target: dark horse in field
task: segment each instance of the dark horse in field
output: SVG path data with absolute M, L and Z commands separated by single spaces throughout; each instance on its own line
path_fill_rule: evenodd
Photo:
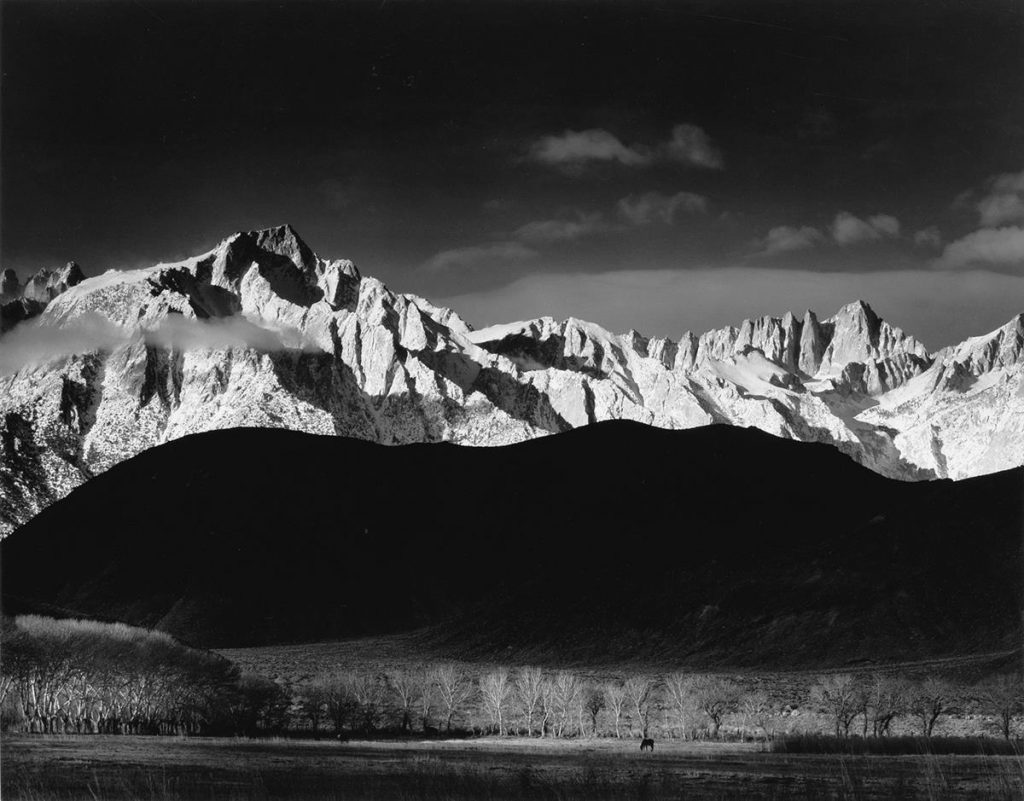
M 653 753 L 654 747 L 654 740 L 651 738 L 645 738 L 641 740 L 640 748 L 641 752 L 648 750 Z

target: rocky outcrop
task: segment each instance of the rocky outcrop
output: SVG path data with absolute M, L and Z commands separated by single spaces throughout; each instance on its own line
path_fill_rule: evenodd
M 185 261 L 132 271 L 111 271 L 83 281 L 74 265 L 31 281 L 33 300 L 18 285 L 16 303 L 31 303 L 44 338 L 71 339 L 80 347 L 34 359 L 0 380 L 0 531 L 7 531 L 95 474 L 151 446 L 198 431 L 245 426 L 288 428 L 313 433 L 340 434 L 388 444 L 445 441 L 471 445 L 508 444 L 608 419 L 627 419 L 665 428 L 688 428 L 714 423 L 753 426 L 783 438 L 829 443 L 881 474 L 904 479 L 971 475 L 1024 463 L 1024 431 L 1000 409 L 1021 410 L 1021 317 L 994 333 L 930 356 L 922 345 L 857 301 L 821 322 L 813 313 L 758 318 L 696 336 L 688 331 L 676 342 L 631 331 L 619 336 L 584 320 L 543 318 L 473 330 L 455 313 L 415 296 L 395 293 L 348 261 L 322 259 L 288 226 L 233 235 L 209 252 Z
M 4 303 L 18 298 L 21 294 L 21 288 L 19 280 L 14 270 L 10 269 L 5 269 L 0 274 L 0 303 Z
M 70 261 L 64 268 L 50 270 L 44 269 L 39 271 L 28 280 L 22 289 L 22 296 L 27 299 L 32 300 L 45 305 L 70 288 L 82 282 L 86 278 L 78 264 Z
M 0 333 L 10 330 L 14 325 L 39 315 L 50 301 L 68 289 L 83 281 L 85 277 L 80 267 L 74 262 L 69 262 L 65 267 L 57 269 L 42 269 L 28 279 L 24 285 L 20 283 L 16 273 L 10 269 L 4 270 L 0 276 Z

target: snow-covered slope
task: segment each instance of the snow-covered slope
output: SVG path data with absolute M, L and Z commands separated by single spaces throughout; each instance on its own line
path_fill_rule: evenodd
M 611 333 L 590 322 L 546 318 L 473 330 L 454 312 L 414 296 L 394 293 L 347 261 L 320 259 L 288 226 L 233 235 L 210 252 L 181 262 L 126 272 L 110 272 L 82 281 L 55 279 L 38 287 L 39 319 L 21 323 L 0 344 L 0 349 L 33 336 L 65 346 L 0 377 L 0 533 L 9 531 L 89 477 L 153 445 L 194 432 L 240 426 L 284 427 L 314 433 L 342 434 L 383 443 L 450 441 L 471 446 L 513 443 L 605 419 L 629 419 L 667 428 L 688 428 L 717 422 L 756 427 L 785 438 L 829 443 L 881 474 L 904 479 L 974 475 L 1024 463 L 1021 317 L 996 332 L 931 356 L 917 340 L 883 321 L 863 301 L 850 304 L 829 318 L 764 317 L 677 341 Z

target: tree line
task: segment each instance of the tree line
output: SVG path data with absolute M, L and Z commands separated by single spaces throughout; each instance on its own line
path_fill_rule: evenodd
M 896 676 L 837 673 L 820 676 L 801 697 L 782 700 L 720 676 L 686 672 L 658 676 L 639 673 L 621 679 L 598 681 L 570 670 L 547 670 L 533 666 L 476 670 L 455 663 L 378 671 L 331 671 L 292 686 L 246 672 L 218 654 L 189 648 L 167 635 L 121 624 L 24 616 L 3 620 L 0 636 L 0 707 L 4 728 L 47 733 L 202 734 L 256 734 L 298 729 L 314 735 L 335 734 L 488 732 L 499 735 L 544 738 L 577 737 L 631 737 L 718 738 L 724 734 L 771 738 L 782 720 L 811 712 L 824 717 L 837 737 L 892 735 L 896 721 L 930 738 L 943 717 L 971 708 L 990 716 L 997 731 L 1009 740 L 1017 717 L 1024 712 L 1024 694 L 1019 676 L 999 676 L 967 690 L 935 677 L 914 681 Z
M 272 681 L 241 672 L 235 664 L 216 654 L 186 647 L 168 635 L 132 626 L 28 615 L 2 621 L 0 632 L 0 704 L 5 729 L 42 733 L 165 734 L 249 734 L 271 729 L 285 722 L 288 704 L 285 692 Z
M 912 681 L 899 676 L 875 675 L 860 677 L 845 672 L 821 677 L 811 688 L 810 701 L 822 712 L 828 715 L 834 726 L 834 736 L 847 738 L 853 735 L 881 737 L 891 735 L 894 721 L 900 718 L 908 718 L 917 734 L 931 738 L 940 719 L 961 711 L 963 690 L 949 681 L 933 677 Z M 1024 712 L 1024 687 L 1018 675 L 998 675 L 979 683 L 970 690 L 979 711 L 993 718 L 997 732 L 1008 740 L 1013 736 L 1015 718 Z
M 734 681 L 715 675 L 679 672 L 660 677 L 639 674 L 620 680 L 597 682 L 566 670 L 546 671 L 538 667 L 495 668 L 474 676 L 465 666 L 453 665 L 390 670 L 379 674 L 346 671 L 323 675 L 297 689 L 299 719 L 314 732 L 369 733 L 390 725 L 405 733 L 417 731 L 432 735 L 459 726 L 501 735 L 532 737 L 646 737 L 654 735 L 687 739 L 713 739 L 721 737 L 727 717 L 750 737 L 771 738 L 778 720 L 795 713 L 798 706 L 826 717 L 838 737 L 892 735 L 894 722 L 901 718 L 925 737 L 932 737 L 939 720 L 960 710 L 962 699 L 970 696 L 975 710 L 992 717 L 999 734 L 1010 740 L 1017 715 L 1024 713 L 1024 688 L 1018 676 L 998 676 L 966 690 L 941 679 L 914 680 L 881 674 L 858 676 L 843 673 L 820 676 L 803 698 L 780 704 L 762 690 L 747 690 Z

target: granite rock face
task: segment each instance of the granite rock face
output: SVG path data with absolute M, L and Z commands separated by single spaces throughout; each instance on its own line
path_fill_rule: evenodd
M 12 270 L 8 269 L 0 273 L 0 334 L 12 328 L 18 323 L 39 315 L 48 303 L 58 295 L 81 282 L 85 277 L 79 265 L 70 261 L 65 267 L 57 269 L 42 269 L 28 279 L 24 285 L 20 283 L 17 274 Z
M 673 341 L 632 332 L 619 336 L 585 320 L 544 318 L 473 330 L 454 312 L 412 295 L 395 293 L 345 260 L 320 259 L 289 226 L 232 235 L 208 253 L 181 262 L 87 278 L 73 263 L 19 285 L 14 274 L 2 276 L 3 298 L 22 309 L 15 335 L 33 327 L 45 338 L 79 343 L 0 374 L 0 533 L 6 533 L 95 474 L 147 448 L 190 433 L 239 426 L 277 427 L 350 436 L 387 444 L 446 441 L 467 445 L 504 445 L 607 419 L 628 419 L 666 428 L 688 428 L 714 423 L 753 426 L 781 437 L 832 444 L 862 464 L 896 479 L 962 478 L 1024 464 L 1022 320 L 934 354 L 858 300 L 821 321 L 812 313 L 761 318 Z

